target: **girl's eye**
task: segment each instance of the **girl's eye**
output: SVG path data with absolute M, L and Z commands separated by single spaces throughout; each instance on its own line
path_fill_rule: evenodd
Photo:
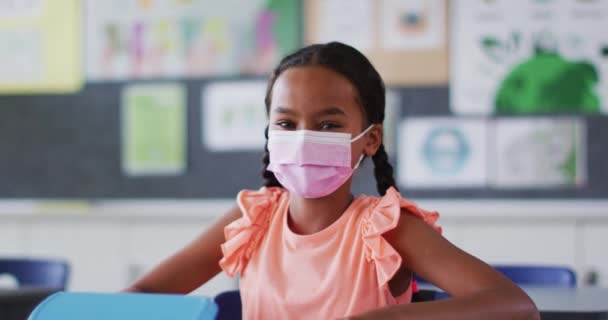
M 340 126 L 336 124 L 328 122 L 325 122 L 320 125 L 321 130 L 330 130 L 340 128 Z
M 294 123 L 290 121 L 284 120 L 280 120 L 282 121 L 277 121 L 276 124 L 278 126 L 285 129 L 294 129 L 295 127 Z

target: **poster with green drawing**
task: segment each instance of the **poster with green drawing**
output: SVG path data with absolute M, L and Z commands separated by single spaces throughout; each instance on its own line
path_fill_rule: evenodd
M 496 120 L 494 127 L 494 139 L 491 162 L 492 174 L 492 186 L 499 188 L 536 188 L 579 187 L 585 185 L 587 178 L 586 155 L 586 131 L 585 124 L 581 119 L 565 117 L 551 118 L 544 117 L 522 118 L 515 118 L 509 117 Z
M 186 89 L 180 84 L 139 84 L 128 86 L 123 90 L 121 111 L 122 135 L 122 164 L 123 172 L 130 176 L 155 175 L 174 175 L 183 173 L 186 169 L 187 128 L 186 123 Z
M 450 81 L 451 107 L 455 114 L 590 114 L 608 111 L 608 24 L 608 1 L 585 1 L 523 0 L 499 1 L 455 0 L 451 8 L 451 70 Z

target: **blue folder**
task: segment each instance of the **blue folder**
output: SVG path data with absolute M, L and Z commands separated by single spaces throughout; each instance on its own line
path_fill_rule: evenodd
M 218 309 L 213 300 L 207 297 L 160 294 L 143 294 L 121 293 L 112 294 L 102 293 L 87 293 L 59 292 L 50 296 L 40 303 L 30 315 L 29 320 L 141 320 L 210 320 L 215 319 Z

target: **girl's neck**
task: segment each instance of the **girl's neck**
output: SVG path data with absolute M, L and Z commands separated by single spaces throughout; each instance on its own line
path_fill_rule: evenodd
M 290 197 L 290 201 L 288 215 L 288 224 L 293 233 L 305 235 L 316 233 L 328 227 L 337 220 L 346 210 L 352 201 L 353 197 L 350 190 L 351 184 L 350 179 L 333 193 L 327 196 L 321 198 L 311 199 L 306 198 L 293 194 Z

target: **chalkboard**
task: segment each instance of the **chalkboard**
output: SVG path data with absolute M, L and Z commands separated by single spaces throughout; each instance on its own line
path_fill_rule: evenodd
M 123 174 L 120 161 L 121 157 L 120 98 L 125 82 L 87 83 L 79 93 L 72 95 L 24 95 L 0 96 L 0 198 L 67 198 L 90 199 L 141 198 L 184 198 L 188 199 L 231 198 L 242 188 L 260 188 L 261 152 L 236 152 L 214 153 L 207 151 L 201 140 L 201 89 L 209 80 L 175 80 L 186 85 L 188 96 L 188 147 L 187 170 L 183 175 L 159 177 L 128 177 Z M 443 189 L 439 190 L 401 189 L 403 195 L 416 198 L 608 198 L 608 130 L 608 116 L 586 116 L 588 144 L 588 184 L 582 188 L 496 190 L 483 188 L 475 189 Z M 445 86 L 430 87 L 409 87 L 396 90 L 401 99 L 401 117 L 437 115 L 449 115 L 449 88 Z M 376 194 L 371 162 L 366 160 L 354 178 L 354 188 L 357 193 Z

